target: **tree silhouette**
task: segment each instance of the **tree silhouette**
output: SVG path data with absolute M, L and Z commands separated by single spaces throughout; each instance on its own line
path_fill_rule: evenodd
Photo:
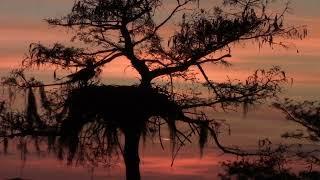
M 300 125 L 306 129 L 298 129 L 293 132 L 287 132 L 282 135 L 282 137 L 287 138 L 291 138 L 303 140 L 307 140 L 307 142 L 311 142 L 313 144 L 317 144 L 320 139 L 320 122 L 319 124 L 320 116 L 320 105 L 318 101 L 308 101 L 298 102 L 290 99 L 286 99 L 282 102 L 274 103 L 275 107 L 281 110 L 286 114 L 286 118 L 291 121 L 295 122 Z M 305 151 L 298 151 L 297 156 L 303 159 L 308 162 L 310 166 L 314 165 L 319 166 L 320 164 L 320 159 L 319 150 L 316 148 Z
M 282 135 L 283 138 L 292 138 L 301 140 L 302 143 L 305 142 L 311 143 L 317 147 L 307 148 L 303 146 L 294 144 L 292 145 L 281 145 L 276 148 L 276 150 L 271 150 L 270 146 L 273 144 L 269 141 L 265 141 L 260 144 L 264 146 L 260 148 L 264 151 L 270 151 L 269 156 L 259 155 L 254 158 L 242 158 L 239 160 L 232 162 L 226 162 L 222 163 L 225 172 L 220 175 L 221 179 L 229 179 L 233 178 L 240 179 L 295 179 L 299 180 L 308 179 L 312 180 L 315 179 L 319 179 L 320 175 L 319 169 L 320 161 L 318 144 L 320 136 L 319 132 L 320 104 L 316 101 L 308 101 L 298 102 L 290 99 L 286 99 L 282 102 L 274 103 L 274 106 L 282 111 L 286 114 L 287 119 L 301 125 L 304 129 L 298 129 L 293 132 L 287 132 Z M 295 174 L 290 167 L 290 165 L 295 164 L 302 161 L 307 168 Z
M 3 84 L 8 86 L 10 100 L 17 91 L 25 93 L 27 100 L 25 111 L 14 111 L 8 103 L 3 103 L 1 107 L 1 135 L 5 142 L 14 137 L 29 137 L 38 142 L 40 138 L 47 138 L 48 149 L 57 153 L 60 158 L 67 157 L 69 164 L 74 161 L 109 162 L 114 154 L 121 153 L 125 162 L 127 179 L 136 180 L 140 179 L 139 162 L 139 143 L 141 137 L 157 136 L 161 142 L 161 129 L 165 127 L 169 128 L 173 158 L 185 143 L 192 143 L 191 136 L 198 136 L 200 151 L 211 138 L 223 152 L 244 155 L 256 154 L 253 152 L 245 152 L 237 148 L 223 146 L 218 140 L 219 128 L 224 123 L 207 115 L 209 111 L 220 109 L 226 111 L 243 105 L 245 112 L 248 106 L 264 102 L 266 99 L 276 97 L 281 90 L 281 84 L 287 81 L 285 74 L 277 66 L 267 70 L 258 70 L 244 82 L 232 79 L 222 83 L 211 81 L 203 65 L 211 63 L 228 65 L 227 58 L 231 57 L 231 45 L 253 40 L 261 47 L 265 45 L 286 47 L 281 38 L 304 38 L 307 34 L 306 30 L 285 24 L 284 17 L 288 9 L 287 4 L 281 13 L 270 13 L 268 0 L 224 0 L 221 8 L 199 9 L 199 0 L 177 0 L 175 5 L 165 18 L 160 18 L 158 14 L 164 2 L 160 0 L 77 0 L 73 6 L 71 12 L 62 18 L 47 19 L 49 25 L 69 29 L 75 33 L 71 41 L 79 41 L 88 46 L 84 48 L 68 47 L 58 43 L 48 47 L 40 43 L 31 44 L 28 55 L 23 61 L 21 69 L 13 71 L 9 77 L 3 78 Z M 104 65 L 119 59 L 124 57 L 137 72 L 140 80 L 138 84 L 129 86 L 106 85 L 97 80 Z M 24 72 L 36 67 L 47 67 L 47 65 L 70 72 L 63 78 L 58 78 L 57 71 L 53 71 L 53 77 L 57 82 L 46 84 L 35 79 L 25 77 Z M 173 34 L 161 36 L 178 17 L 182 17 Z M 181 88 L 175 84 L 182 79 L 201 89 L 191 88 Z M 124 136 L 124 143 L 120 138 Z

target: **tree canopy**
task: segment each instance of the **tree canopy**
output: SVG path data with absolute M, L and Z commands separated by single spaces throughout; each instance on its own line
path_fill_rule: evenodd
M 9 86 L 10 94 L 15 90 L 26 93 L 27 101 L 25 111 L 13 111 L 7 103 L 1 105 L 1 136 L 5 139 L 16 137 L 48 138 L 49 150 L 55 150 L 61 159 L 65 156 L 65 147 L 67 147 L 67 158 L 70 163 L 75 159 L 84 161 L 103 162 L 110 160 L 114 154 L 122 153 L 127 169 L 127 179 L 140 179 L 139 166 L 139 145 L 140 137 L 157 137 L 161 140 L 161 129 L 168 127 L 172 144 L 173 159 L 183 145 L 194 142 L 191 137 L 196 135 L 201 151 L 209 140 L 214 142 L 223 152 L 244 155 L 256 154 L 258 152 L 245 152 L 237 148 L 223 146 L 219 141 L 219 127 L 224 123 L 207 114 L 211 111 L 222 110 L 227 111 L 243 105 L 245 112 L 248 106 L 264 102 L 268 99 L 276 97 L 282 90 L 281 84 L 288 82 L 285 74 L 278 66 L 268 70 L 258 69 L 246 81 L 230 80 L 222 83 L 212 81 L 203 66 L 207 64 L 229 64 L 228 59 L 232 54 L 232 45 L 253 40 L 262 48 L 263 45 L 286 47 L 282 39 L 304 38 L 308 32 L 302 27 L 295 27 L 285 22 L 285 16 L 288 10 L 288 3 L 284 6 L 282 11 L 276 13 L 269 8 L 270 0 L 223 0 L 222 5 L 206 9 L 200 8 L 201 2 L 194 0 L 178 0 L 170 2 L 175 4 L 165 17 L 160 17 L 159 13 L 165 2 L 161 0 L 76 0 L 70 13 L 60 18 L 51 18 L 46 20 L 49 25 L 68 29 L 75 33 L 71 41 L 79 41 L 87 46 L 81 47 L 71 47 L 58 43 L 48 46 L 38 43 L 31 44 L 27 56 L 22 63 L 21 69 L 13 71 L 11 75 L 3 79 L 3 84 Z M 139 84 L 123 86 L 103 84 L 98 79 L 105 65 L 124 57 L 139 75 Z M 54 83 L 47 84 L 25 76 L 24 72 L 36 67 L 43 68 L 54 66 L 53 77 Z M 201 89 L 182 89 L 175 84 L 182 79 Z M 70 73 L 63 78 L 59 77 L 56 71 L 62 69 Z M 169 27 L 175 31 L 167 36 L 162 33 L 167 32 Z M 121 141 L 122 134 L 126 140 Z M 179 18 L 178 25 L 174 22 Z

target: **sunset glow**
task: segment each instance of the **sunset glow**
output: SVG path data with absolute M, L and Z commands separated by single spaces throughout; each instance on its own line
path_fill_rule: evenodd
M 305 99 L 320 100 L 320 0 L 292 0 L 291 9 L 286 20 L 287 24 L 306 26 L 308 30 L 308 36 L 303 39 L 287 39 L 283 41 L 288 43 L 288 48 L 276 46 L 271 47 L 267 44 L 260 48 L 257 42 L 249 41 L 238 44 L 230 44 L 232 57 L 225 59 L 231 66 L 210 63 L 203 66 L 210 78 L 217 82 L 223 82 L 228 79 L 244 80 L 257 69 L 265 69 L 275 66 L 280 66 L 292 82 L 287 83 L 283 92 L 280 97 L 288 97 L 298 99 Z M 40 43 L 47 45 L 58 43 L 86 47 L 78 41 L 69 42 L 75 32 L 49 26 L 43 19 L 53 17 L 61 17 L 69 12 L 75 0 L 0 0 L 0 75 L 5 76 L 12 70 L 20 66 L 22 60 L 26 57 L 30 43 Z M 174 166 L 170 166 L 172 161 L 170 142 L 165 142 L 165 151 L 162 150 L 157 138 L 154 143 L 147 141 L 149 146 L 143 147 L 141 158 L 141 173 L 146 179 L 159 180 L 163 179 L 168 180 L 191 180 L 196 179 L 205 180 L 214 179 L 221 170 L 220 166 L 222 161 L 231 159 L 230 156 L 222 156 L 215 146 L 209 146 L 202 158 L 200 158 L 197 141 L 195 145 L 183 147 L 181 156 L 177 156 Z M 236 143 L 236 145 L 250 147 L 256 144 L 260 132 L 263 138 L 271 137 L 271 139 L 279 142 L 283 141 L 280 136 L 284 129 L 296 129 L 296 125 L 285 120 L 285 116 L 276 111 L 271 111 L 262 104 L 256 108 L 252 108 L 253 112 L 243 116 L 233 112 L 229 113 L 216 113 L 217 117 L 227 120 L 236 127 L 230 129 L 235 133 L 230 136 L 226 133 L 221 135 L 226 136 L 225 143 Z M 1 160 L 0 178 L 22 176 L 27 178 L 42 179 L 50 176 L 47 180 L 62 179 L 76 179 L 83 180 L 92 178 L 88 168 L 78 167 L 68 167 L 65 162 L 59 161 L 54 157 L 39 158 L 34 153 L 22 169 L 19 157 L 13 156 L 14 152 Z M 126 85 L 137 84 L 141 78 L 136 70 L 131 65 L 128 59 L 122 56 L 102 67 L 101 81 L 113 85 Z M 93 172 L 95 180 L 110 179 L 124 179 L 124 164 L 120 162 L 108 169 L 98 168 Z M 55 82 L 52 74 L 55 68 L 51 67 L 41 68 L 34 68 L 28 76 L 33 76 L 50 83 Z M 173 35 L 175 31 L 171 26 L 178 25 L 178 20 L 174 19 L 173 23 L 160 33 L 167 38 Z M 205 1 L 200 1 L 200 7 L 209 7 L 213 5 Z M 57 70 L 57 77 L 64 77 L 67 71 Z M 170 3 L 166 4 L 166 8 L 172 8 L 175 0 L 170 0 Z M 158 18 L 165 17 L 166 10 L 162 10 Z M 199 76 L 201 81 L 205 82 L 204 78 Z M 179 81 L 185 83 L 184 79 Z M 262 128 L 263 123 L 267 124 Z M 277 4 L 277 8 L 281 7 Z

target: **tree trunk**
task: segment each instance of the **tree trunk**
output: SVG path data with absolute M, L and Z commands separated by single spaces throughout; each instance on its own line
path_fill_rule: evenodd
M 140 170 L 139 166 L 140 164 L 139 151 L 140 131 L 135 131 L 129 130 L 124 133 L 125 137 L 124 155 L 123 155 L 126 168 L 126 180 L 139 180 L 141 179 L 140 174 Z

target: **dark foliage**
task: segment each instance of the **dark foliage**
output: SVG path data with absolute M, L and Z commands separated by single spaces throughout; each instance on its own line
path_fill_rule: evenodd
M 226 180 L 234 179 L 243 180 L 271 180 L 275 179 L 280 180 L 315 180 L 319 179 L 320 175 L 319 171 L 302 171 L 295 175 L 287 166 L 289 165 L 285 159 L 281 159 L 278 157 L 268 157 L 266 158 L 260 158 L 257 160 L 253 160 L 243 159 L 239 161 L 231 162 L 226 162 L 222 164 L 226 172 L 219 175 L 221 179 Z
M 161 129 L 166 126 L 169 130 L 172 146 L 173 160 L 183 145 L 193 142 L 192 137 L 197 136 L 201 154 L 206 144 L 211 140 L 224 152 L 243 156 L 257 154 L 257 152 L 246 152 L 234 147 L 225 147 L 219 142 L 218 133 L 223 122 L 207 115 L 207 111 L 222 109 L 226 111 L 242 105 L 247 112 L 247 107 L 275 97 L 282 91 L 281 84 L 286 83 L 287 79 L 284 72 L 277 67 L 266 70 L 258 70 L 244 82 L 230 79 L 223 83 L 212 82 L 202 65 L 210 63 L 228 65 L 227 58 L 231 57 L 231 45 L 251 40 L 256 42 L 261 48 L 263 45 L 287 47 L 279 38 L 304 38 L 307 34 L 306 29 L 287 25 L 283 20 L 289 8 L 285 6 L 282 12 L 270 13 L 268 0 L 224 0 L 221 8 L 199 9 L 199 0 L 177 0 L 175 5 L 165 18 L 159 19 L 158 14 L 165 1 L 157 0 L 76 0 L 70 13 L 63 17 L 47 19 L 49 25 L 67 28 L 75 33 L 71 41 L 79 41 L 85 44 L 88 48 L 67 47 L 58 43 L 48 47 L 38 43 L 30 44 L 28 56 L 24 60 L 21 69 L 12 72 L 10 76 L 3 79 L 3 83 L 9 90 L 9 98 L 12 103 L 15 94 L 21 93 L 28 98 L 24 112 L 14 110 L 9 104 L 3 103 L 1 107 L 0 134 L 6 142 L 8 138 L 20 138 L 25 146 L 30 138 L 38 143 L 40 139 L 47 139 L 48 149 L 62 158 L 66 156 L 69 163 L 90 161 L 94 165 L 110 163 L 115 154 L 122 153 L 127 170 L 127 179 L 140 180 L 139 163 L 139 147 L 140 137 L 158 137 L 161 143 L 162 136 Z M 123 57 L 127 59 L 139 75 L 140 81 L 138 85 L 124 86 L 108 85 L 100 84 L 98 78 L 104 65 Z M 57 68 L 53 73 L 54 83 L 47 84 L 25 76 L 24 72 L 36 67 L 41 68 L 51 66 Z M 181 89 L 175 84 L 182 79 L 208 90 L 206 95 L 198 91 Z M 175 32 L 166 38 L 159 35 L 166 30 L 167 26 L 175 24 L 173 20 L 182 15 Z M 64 70 L 70 74 L 64 77 L 58 77 L 57 70 Z M 124 143 L 120 140 L 124 136 Z M 205 81 L 200 81 L 201 76 Z

